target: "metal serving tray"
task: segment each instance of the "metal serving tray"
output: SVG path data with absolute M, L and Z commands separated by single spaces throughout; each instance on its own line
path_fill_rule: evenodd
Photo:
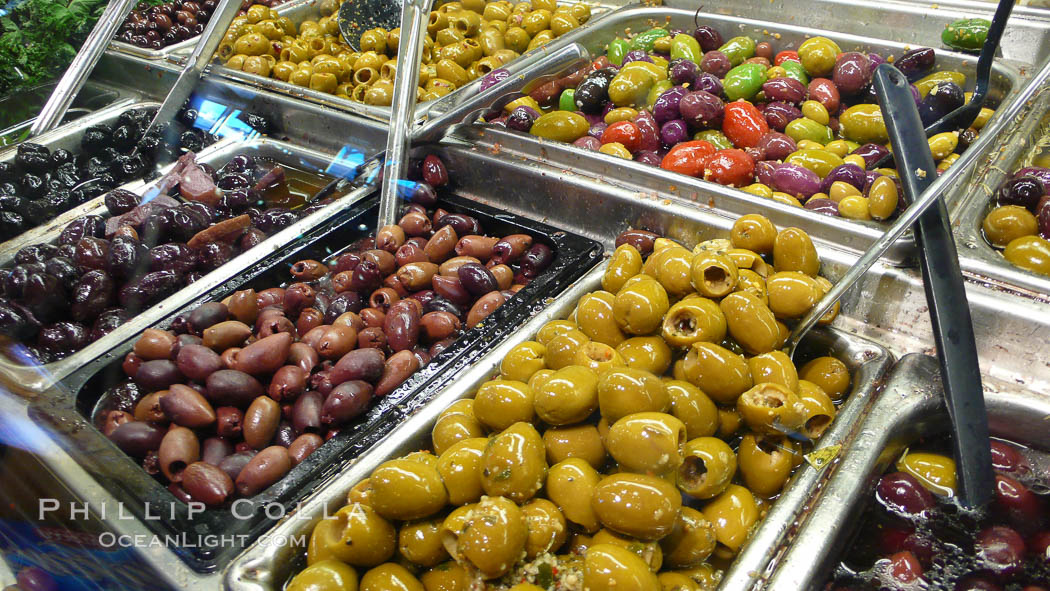
M 911 354 L 902 358 L 888 378 L 886 386 L 862 422 L 857 427 L 857 434 L 839 460 L 840 464 L 790 545 L 781 549 L 782 555 L 764 588 L 768 591 L 795 591 L 801 589 L 820 589 L 857 526 L 879 478 L 907 446 L 921 437 L 926 437 L 949 430 L 949 420 L 941 389 L 939 369 L 935 358 L 919 354 Z M 992 390 L 986 381 L 985 396 L 992 435 L 1043 448 L 1050 444 L 1046 429 L 1046 418 L 1050 413 L 1050 400 L 1033 392 L 1000 392 Z
M 346 196 L 275 234 L 252 250 L 242 254 L 166 299 L 141 313 L 133 320 L 122 325 L 109 334 L 61 360 L 42 365 L 24 365 L 16 363 L 7 356 L 0 355 L 0 381 L 13 390 L 26 394 L 42 392 L 124 340 L 138 334 L 146 327 L 252 264 L 264 253 L 283 247 L 294 242 L 300 234 L 309 231 L 342 208 L 367 195 L 369 191 L 365 188 L 353 191 Z M 329 154 L 266 138 L 259 138 L 241 143 L 226 141 L 214 144 L 198 154 L 198 161 L 220 167 L 236 154 L 247 152 L 277 161 L 323 172 L 333 159 Z M 61 224 L 53 223 L 40 232 L 34 232 L 33 240 L 23 242 L 0 251 L 0 265 L 9 265 L 18 249 L 24 245 L 56 241 L 66 223 L 81 215 L 92 214 L 106 218 L 110 217 L 101 197 L 81 206 L 73 216 L 60 216 Z M 123 185 L 134 192 L 142 189 L 148 184 L 142 180 Z
M 23 135 L 27 133 L 36 119 L 37 113 L 52 93 L 58 82 L 50 82 L 9 94 L 0 99 L 0 113 L 3 113 L 3 122 L 0 126 L 0 148 L 17 143 Z M 63 119 L 63 123 L 67 123 L 110 106 L 131 101 L 135 97 L 132 93 L 108 87 L 97 82 L 88 81 L 78 94 Z M 34 107 L 29 119 L 21 120 L 19 116 L 12 120 L 11 115 L 24 109 L 27 102 Z
M 132 44 L 117 40 L 111 41 L 110 48 L 117 51 L 152 60 L 161 60 L 166 59 L 174 54 L 180 53 L 184 53 L 188 54 L 197 44 L 202 36 L 199 35 L 157 50 L 142 48 Z M 280 13 L 282 9 L 287 9 L 292 5 L 308 1 L 310 0 L 288 0 L 275 8 Z
M 981 280 L 1017 287 L 1039 294 L 1045 300 L 1050 297 L 1050 277 L 1014 266 L 1003 257 L 1000 250 L 993 247 L 986 241 L 981 226 L 985 215 L 994 208 L 995 195 L 1002 182 L 1011 177 L 1015 171 L 1027 165 L 1038 150 L 1040 139 L 1044 148 L 1050 135 L 1050 61 L 1040 72 L 1034 82 L 1025 89 L 1018 102 L 1024 106 L 1021 113 L 1011 119 L 1009 128 L 1004 130 L 996 143 L 995 150 L 988 154 L 980 164 L 960 179 L 955 191 L 962 202 L 955 224 L 955 233 L 959 251 L 961 267 Z
M 266 90 L 286 94 L 381 121 L 387 121 L 390 117 L 390 108 L 365 104 L 339 98 L 334 95 L 294 85 L 277 79 L 250 74 L 214 63 L 210 70 L 213 74 L 252 85 Z M 443 97 L 434 101 L 416 104 L 413 119 L 422 120 L 431 109 L 447 110 L 455 105 L 469 101 L 480 89 L 481 79 L 479 78 Z M 306 20 L 320 18 L 319 0 L 306 0 L 277 9 L 280 14 L 291 19 L 297 26 Z M 598 2 L 591 0 L 559 0 L 563 4 L 586 4 L 592 7 L 592 17 L 581 29 L 587 28 L 607 14 L 612 6 L 623 5 L 622 1 L 613 0 Z M 553 42 L 528 52 L 503 67 L 513 75 L 522 68 L 531 64 L 549 54 Z M 187 50 L 183 49 L 169 56 L 176 60 L 184 59 Z
M 496 375 L 502 359 L 514 346 L 533 337 L 546 322 L 567 317 L 583 295 L 601 289 L 601 278 L 608 263 L 604 263 L 586 275 L 507 340 L 491 351 L 425 406 L 420 408 L 372 449 L 308 499 L 270 532 L 271 537 L 309 535 L 316 523 L 345 504 L 348 491 L 383 462 L 429 446 L 431 430 L 439 414 L 456 400 L 472 397 L 479 386 Z M 843 360 L 850 369 L 855 387 L 830 428 L 818 444 L 819 448 L 842 443 L 864 408 L 868 406 L 883 373 L 891 363 L 890 355 L 875 343 L 832 329 L 823 328 L 810 334 L 803 343 L 802 359 L 830 353 Z M 786 535 L 795 515 L 802 511 L 812 490 L 827 474 L 804 465 L 799 469 L 728 571 L 720 589 L 745 589 L 740 582 L 750 572 L 762 570 L 768 558 L 768 548 L 777 545 Z M 257 591 L 281 589 L 288 578 L 304 566 L 306 554 L 294 548 L 253 546 L 231 564 L 225 575 L 225 589 L 241 591 Z
M 856 251 L 865 251 L 881 234 L 887 225 L 877 222 L 861 222 L 832 217 L 780 203 L 712 182 L 667 172 L 659 168 L 494 126 L 461 126 L 456 132 L 464 139 L 532 160 L 544 162 L 646 194 L 668 195 L 737 215 L 761 211 L 785 224 L 799 227 L 816 236 L 828 237 L 833 242 Z M 845 50 L 872 50 L 900 56 L 908 46 L 897 42 L 773 22 L 660 7 L 626 7 L 612 13 L 593 25 L 566 34 L 548 45 L 551 51 L 578 42 L 595 55 L 603 53 L 607 44 L 627 29 L 634 31 L 646 30 L 654 21 L 672 27 L 693 29 L 694 23 L 713 26 L 727 36 L 749 34 L 758 39 L 769 38 L 777 48 L 796 46 L 810 36 L 823 35 L 834 40 Z M 930 190 L 940 190 L 951 185 L 990 148 L 999 132 L 1009 120 L 1016 96 L 1027 79 L 1016 66 L 999 61 L 994 64 L 991 82 L 990 101 L 999 105 L 998 112 L 986 126 L 979 138 L 937 182 Z M 959 70 L 972 80 L 977 62 L 973 56 L 938 49 L 938 69 Z M 914 240 L 910 234 L 895 243 L 883 258 L 895 264 L 905 264 L 912 255 Z M 956 201 L 948 201 L 949 209 L 954 212 Z
M 374 197 L 344 208 L 325 223 L 304 231 L 284 249 L 275 244 L 247 268 L 240 269 L 216 286 L 188 300 L 158 321 L 132 320 L 121 336 L 107 339 L 105 352 L 92 358 L 82 354 L 79 368 L 30 404 L 29 412 L 52 424 L 70 439 L 67 445 L 93 477 L 118 498 L 123 498 L 133 507 L 165 518 L 146 522 L 161 535 L 257 535 L 270 526 L 274 503 L 289 509 L 320 482 L 339 472 L 346 461 L 363 453 L 495 344 L 510 334 L 544 305 L 544 301 L 571 284 L 599 261 L 604 249 L 594 241 L 453 196 L 442 197 L 438 205 L 449 211 L 475 216 L 487 231 L 500 234 L 527 233 L 556 252 L 553 265 L 478 326 L 463 333 L 452 345 L 390 394 L 377 401 L 366 413 L 345 427 L 279 482 L 240 505 L 237 516 L 228 508 L 213 509 L 195 516 L 164 487 L 144 472 L 136 462 L 118 449 L 96 428 L 112 405 L 102 394 L 108 388 L 127 380 L 120 364 L 142 330 L 151 327 L 167 327 L 176 314 L 222 298 L 239 289 L 253 288 L 259 290 L 289 283 L 288 269 L 297 259 L 325 259 L 373 231 L 378 213 L 378 198 Z M 204 548 L 184 548 L 181 553 L 183 560 L 198 571 L 209 571 L 241 548 L 227 547 L 220 551 Z

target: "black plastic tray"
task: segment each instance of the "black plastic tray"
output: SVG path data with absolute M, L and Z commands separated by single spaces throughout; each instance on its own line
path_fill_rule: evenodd
M 379 400 L 363 415 L 344 428 L 277 483 L 253 497 L 238 501 L 236 517 L 228 506 L 189 515 L 189 507 L 178 500 L 133 459 L 123 453 L 96 428 L 95 414 L 107 406 L 101 395 L 110 387 L 127 379 L 120 366 L 124 356 L 134 346 L 134 339 L 127 340 L 71 374 L 49 393 L 32 402 L 30 413 L 69 439 L 61 442 L 91 476 L 157 535 L 185 536 L 190 544 L 172 549 L 191 567 L 204 573 L 215 569 L 241 550 L 240 544 L 210 548 L 196 547 L 199 535 L 238 535 L 245 544 L 273 525 L 275 519 L 293 511 L 296 504 L 423 405 L 491 347 L 506 337 L 602 258 L 604 248 L 596 241 L 458 197 L 442 195 L 438 205 L 446 210 L 475 216 L 489 234 L 526 233 L 553 248 L 557 256 L 549 268 L 478 326 L 465 332 L 448 348 L 389 395 Z M 251 267 L 154 325 L 165 329 L 177 314 L 220 299 L 238 289 L 274 287 L 288 282 L 291 263 L 308 257 L 323 260 L 373 231 L 378 212 L 378 199 L 371 197 L 337 214 L 334 218 L 283 249 L 265 256 Z

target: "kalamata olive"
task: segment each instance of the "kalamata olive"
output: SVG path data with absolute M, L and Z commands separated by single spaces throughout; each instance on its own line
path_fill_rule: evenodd
M 1006 180 L 999 188 L 997 192 L 997 201 L 999 205 L 1017 205 L 1033 211 L 1045 193 L 1045 188 L 1040 179 L 1034 176 L 1022 176 Z
M 434 187 L 441 187 L 448 183 L 449 177 L 444 162 L 437 156 L 432 154 L 426 156 L 423 161 L 422 173 L 424 181 Z
M 270 397 L 279 402 L 285 402 L 294 400 L 302 394 L 305 389 L 308 373 L 300 367 L 296 365 L 286 365 L 278 369 L 275 373 L 268 387 L 268 393 Z
M 118 292 L 118 300 L 125 308 L 133 310 L 140 310 L 162 300 L 177 291 L 182 286 L 179 276 L 171 271 L 156 271 L 147 274 L 138 279 L 127 284 Z
M 862 157 L 866 163 L 866 167 L 870 168 L 873 165 L 884 156 L 889 154 L 889 151 L 883 146 L 878 144 L 870 143 L 861 146 L 851 153 Z
M 170 332 L 153 328 L 149 328 L 144 331 L 134 345 L 134 353 L 144 360 L 167 359 L 173 358 L 173 353 L 176 342 L 176 338 L 174 334 Z
M 1008 475 L 1023 475 L 1029 473 L 1031 469 L 1027 461 L 1017 448 L 1010 444 L 1002 441 L 993 439 L 990 443 L 990 449 L 992 458 L 993 468 L 998 472 L 1004 473 Z
M 386 336 L 388 346 L 395 352 L 410 349 L 417 344 L 419 337 L 419 327 L 420 315 L 418 307 L 412 301 L 400 301 L 391 307 L 384 320 L 383 331 Z
M 877 486 L 876 493 L 878 500 L 890 510 L 906 516 L 920 516 L 925 514 L 933 508 L 935 503 L 932 495 L 914 476 L 901 472 L 895 472 L 882 476 Z
M 323 323 L 324 314 L 315 308 L 309 307 L 302 310 L 299 314 L 295 324 L 295 330 L 297 334 L 304 334 L 315 328 Z
M 692 61 L 685 59 L 673 60 L 670 65 L 669 74 L 670 80 L 677 85 L 684 85 L 688 84 L 691 88 L 695 85 L 696 77 L 700 71 L 698 65 Z
M 460 266 L 457 272 L 460 282 L 467 291 L 476 297 L 479 297 L 492 291 L 498 289 L 498 284 L 492 273 L 485 267 L 479 264 L 473 263 L 469 263 Z
M 243 436 L 246 443 L 253 448 L 262 449 L 270 443 L 279 425 L 281 414 L 280 408 L 277 402 L 267 396 L 259 396 L 252 402 L 244 413 L 243 426 Z
M 336 384 L 352 380 L 359 380 L 374 383 L 382 376 L 385 357 L 382 352 L 376 349 L 370 348 L 366 349 L 358 349 L 351 351 L 342 357 L 331 369 L 331 381 Z
M 788 123 L 794 120 L 802 117 L 801 109 L 792 104 L 781 101 L 775 101 L 766 104 L 762 112 L 765 119 L 770 128 L 776 131 L 780 132 L 784 131 Z
M 260 310 L 273 306 L 278 307 L 283 304 L 284 290 L 283 288 L 269 288 L 259 291 L 257 294 L 257 304 Z
M 272 439 L 272 443 L 281 447 L 288 448 L 294 440 L 297 434 L 291 423 L 287 421 L 281 421 Z
M 144 457 L 147 452 L 159 449 L 165 434 L 165 430 L 145 422 L 131 421 L 120 425 L 109 434 L 109 438 L 124 452 L 134 457 Z
M 873 71 L 873 67 L 870 60 L 866 54 L 858 52 L 844 52 L 837 56 L 833 72 L 833 81 L 841 94 L 849 96 L 858 94 L 870 84 Z
M 681 118 L 691 125 L 700 128 L 713 127 L 719 125 L 724 115 L 724 105 L 720 98 L 706 91 L 700 90 L 694 92 L 690 92 L 683 96 L 678 104 Z
M 236 479 L 240 472 L 258 452 L 254 450 L 246 450 L 242 451 L 238 451 L 228 456 L 221 461 L 218 467 L 232 479 Z
M 220 437 L 209 437 L 202 442 L 201 455 L 201 461 L 216 466 L 226 457 L 233 453 L 234 447 L 229 441 Z
M 172 360 L 163 359 L 147 361 L 142 364 L 136 374 L 135 379 L 136 384 L 144 390 L 150 392 L 154 392 L 168 389 L 170 385 L 181 382 L 183 377 Z
M 189 429 L 178 425 L 169 429 L 162 439 L 158 452 L 158 458 L 161 471 L 170 482 L 181 482 L 184 470 L 191 464 L 200 458 L 200 443 L 196 435 Z
M 479 235 L 482 231 L 480 224 L 476 218 L 465 214 L 451 213 L 441 217 L 434 226 L 436 231 L 447 225 L 452 226 L 458 236 Z
M 285 363 L 293 337 L 285 331 L 254 341 L 238 353 L 236 359 L 236 369 L 249 374 L 265 374 L 274 372 Z
M 935 84 L 926 95 L 919 106 L 919 114 L 924 126 L 928 126 L 964 104 L 965 100 L 963 89 L 953 82 L 943 81 Z
M 240 471 L 235 481 L 238 493 L 243 496 L 252 496 L 281 479 L 291 468 L 291 462 L 287 450 L 280 446 L 270 446 L 257 453 Z
M 180 372 L 192 380 L 203 382 L 213 373 L 223 369 L 223 363 L 219 355 L 210 348 L 200 345 L 193 344 L 181 347 L 176 358 L 176 364 Z
M 702 51 L 710 51 L 722 46 L 724 42 L 721 34 L 715 28 L 705 25 L 700 25 L 691 33 L 700 45 Z
M 374 390 L 374 395 L 380 398 L 391 393 L 419 368 L 419 361 L 411 350 L 404 350 L 396 353 L 389 358 L 384 365 L 383 374 L 378 381 Z
M 1044 514 L 1042 503 L 1037 496 L 1021 483 L 1014 479 L 997 473 L 995 477 L 995 508 L 1006 516 L 1009 521 L 1018 527 L 1026 530 L 1030 530 L 1042 522 Z
M 360 295 L 357 291 L 345 291 L 332 298 L 325 313 L 324 324 L 331 324 L 335 322 L 338 317 L 347 312 L 360 312 L 364 307 L 364 303 Z
M 809 98 L 817 101 L 821 103 L 829 113 L 837 113 L 841 100 L 839 89 L 833 81 L 826 78 L 815 78 L 808 84 L 808 90 Z
M 420 321 L 420 326 L 423 337 L 425 341 L 431 343 L 445 339 L 460 331 L 461 323 L 459 318 L 447 312 L 441 311 L 434 311 L 423 315 Z
M 367 407 L 373 396 L 373 389 L 371 385 L 361 380 L 351 380 L 336 385 L 324 400 L 320 417 L 321 423 L 327 426 L 338 426 L 361 414 Z
M 534 278 L 548 268 L 553 261 L 555 255 L 552 249 L 543 243 L 535 243 L 526 251 L 521 260 L 521 269 L 523 274 L 528 278 Z
M 762 85 L 762 90 L 766 95 L 767 100 L 772 101 L 782 101 L 790 103 L 801 103 L 806 96 L 807 87 L 797 80 L 792 78 L 781 77 L 769 80 Z
M 369 293 L 381 284 L 383 276 L 375 262 L 365 260 L 357 265 L 351 273 L 348 289 L 353 291 L 360 292 Z
M 234 482 L 226 472 L 218 467 L 218 462 L 197 461 L 191 464 L 184 470 L 181 484 L 184 490 L 195 500 L 212 507 L 222 505 L 234 491 Z
M 133 421 L 134 417 L 129 412 L 118 410 L 112 410 L 106 413 L 103 423 L 100 429 L 104 435 L 109 436 L 121 425 Z
M 318 435 L 314 433 L 303 433 L 294 440 L 288 447 L 288 453 L 293 466 L 298 465 L 323 444 L 322 438 Z
M 72 293 L 71 310 L 73 318 L 79 322 L 90 322 L 99 316 L 111 303 L 114 299 L 114 283 L 105 272 L 97 270 L 86 272 L 79 280 Z
M 806 201 L 803 207 L 808 210 L 834 217 L 839 217 L 838 207 L 838 203 L 830 199 L 814 198 Z
M 305 393 L 296 399 L 292 411 L 292 426 L 297 433 L 318 432 L 321 430 L 322 422 L 322 407 L 324 403 L 324 398 L 318 391 L 311 391 Z
M 759 140 L 757 147 L 761 149 L 764 153 L 766 158 L 773 160 L 783 160 L 789 155 L 798 149 L 794 140 L 785 134 L 775 131 L 770 131 L 762 136 Z
M 467 328 L 472 328 L 477 325 L 493 312 L 506 301 L 504 296 L 499 291 L 493 291 L 483 296 L 476 301 L 470 310 L 467 315 L 466 324 Z
M 207 377 L 206 382 L 208 397 L 215 405 L 226 406 L 232 406 L 242 408 L 246 407 L 256 398 L 263 395 L 265 391 L 261 383 L 252 376 L 241 371 L 230 369 L 222 369 L 214 372 Z
M 903 55 L 894 62 L 894 66 L 902 72 L 909 80 L 913 82 L 925 76 L 935 66 L 935 52 L 933 48 L 917 48 L 906 51 Z

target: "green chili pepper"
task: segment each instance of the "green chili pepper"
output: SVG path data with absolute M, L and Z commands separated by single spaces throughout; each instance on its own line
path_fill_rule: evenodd
M 745 36 L 737 36 L 724 43 L 719 50 L 729 58 L 732 66 L 738 66 L 746 60 L 754 56 L 756 48 L 756 43 L 752 38 Z
M 766 79 L 766 67 L 760 64 L 745 63 L 730 69 L 723 80 L 724 93 L 731 102 L 740 99 L 750 100 L 758 93 Z
M 693 139 L 706 141 L 712 144 L 717 149 L 730 149 L 734 148 L 734 144 L 721 131 L 712 129 L 699 132 L 694 135 Z
M 610 42 L 608 46 L 606 55 L 610 62 L 618 66 L 622 65 L 622 61 L 624 57 L 629 50 L 629 45 L 627 41 L 618 38 Z
M 944 44 L 954 49 L 969 51 L 977 51 L 981 50 L 985 42 L 991 22 L 985 19 L 974 18 L 972 19 L 960 19 L 949 24 L 942 33 L 941 37 Z
M 809 79 L 802 64 L 799 62 L 791 60 L 785 60 L 780 65 L 785 71 L 788 78 L 792 78 L 800 82 L 804 85 L 809 85 Z
M 669 35 L 668 31 L 662 28 L 655 28 L 644 32 L 640 33 L 631 39 L 629 46 L 630 50 L 640 50 L 651 51 L 653 47 L 653 43 L 658 39 Z
M 577 110 L 574 99 L 575 89 L 569 88 L 562 91 L 559 100 L 559 110 L 568 111 L 575 111 Z
M 672 40 L 670 48 L 670 59 L 687 59 L 695 63 L 699 63 L 703 53 L 698 42 L 693 36 L 684 34 L 677 34 Z

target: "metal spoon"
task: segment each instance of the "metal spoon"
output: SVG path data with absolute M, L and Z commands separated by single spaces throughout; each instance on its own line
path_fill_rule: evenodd
M 946 402 L 953 428 L 953 442 L 957 469 L 960 500 L 965 507 L 976 508 L 986 505 L 993 496 L 994 478 L 989 443 L 988 419 L 984 401 L 981 375 L 969 307 L 946 207 L 939 200 L 934 208 L 921 215 L 915 228 L 925 289 L 937 351 Z M 882 64 L 876 70 L 874 82 L 882 107 L 891 141 L 900 163 L 899 174 L 906 196 L 913 198 L 921 194 L 935 179 L 936 169 L 907 80 L 897 69 L 888 64 Z
M 992 65 L 1006 25 L 1014 6 L 1014 0 L 1000 0 L 990 26 L 986 40 L 979 55 L 976 71 L 975 88 L 970 101 L 945 115 L 924 130 L 927 138 L 942 132 L 965 129 L 971 126 L 979 114 L 989 90 Z M 878 160 L 870 169 L 885 166 L 893 160 L 893 154 L 887 154 Z

